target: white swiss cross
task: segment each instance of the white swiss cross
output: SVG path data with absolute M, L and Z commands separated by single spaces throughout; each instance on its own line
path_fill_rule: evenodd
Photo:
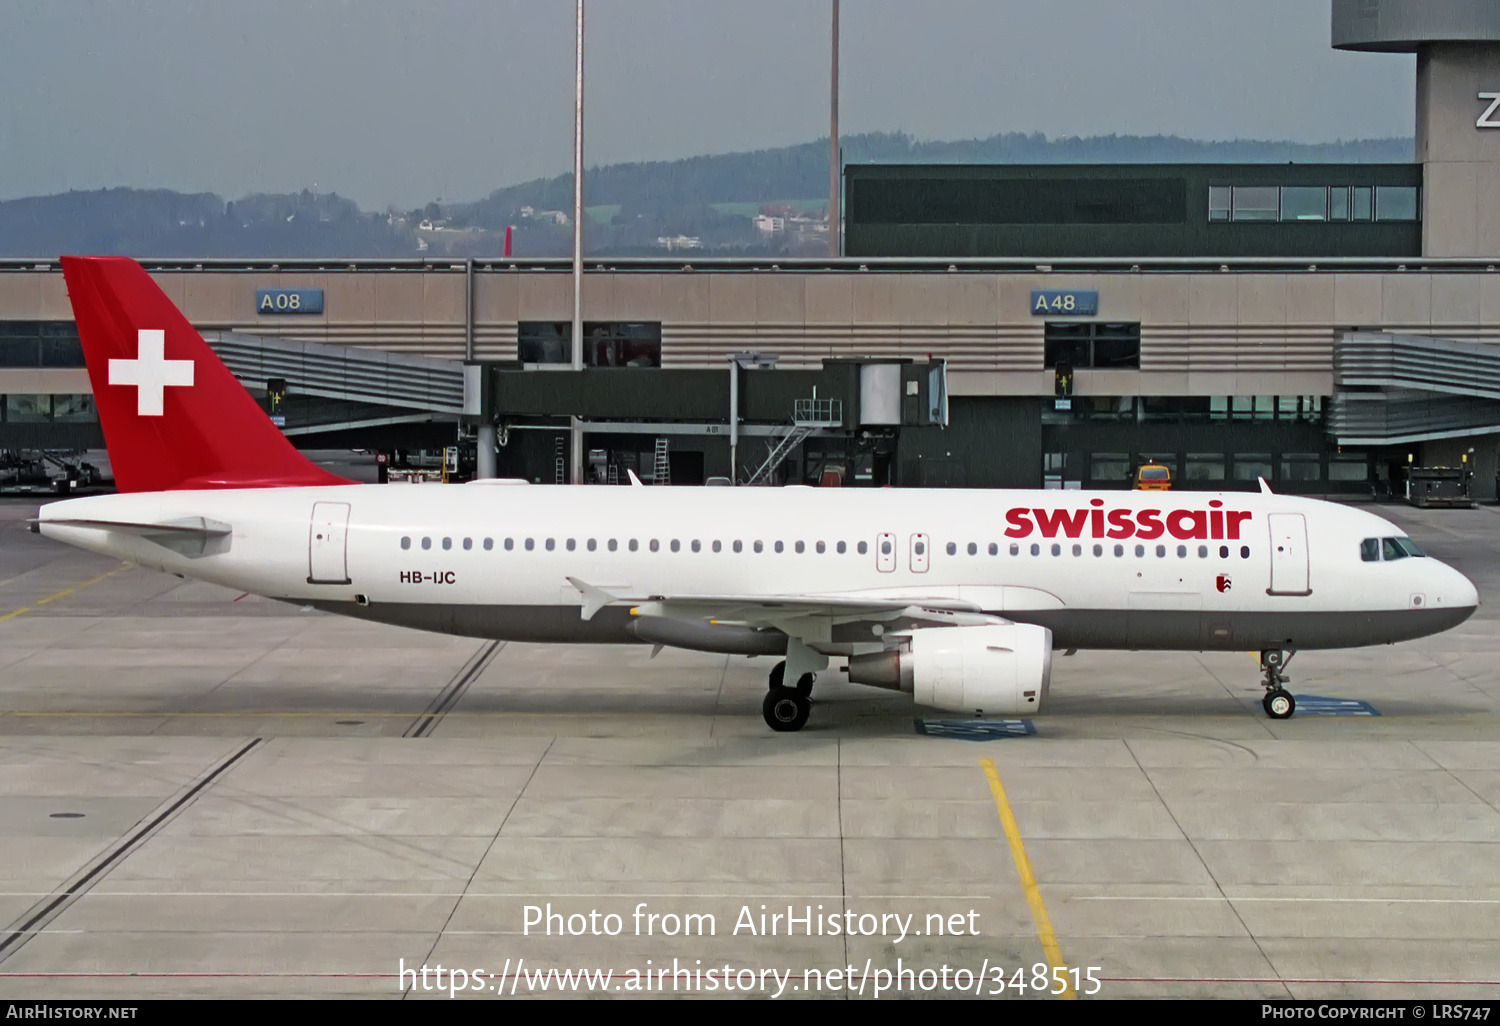
M 139 329 L 138 334 L 138 356 L 135 360 L 109 359 L 109 384 L 114 385 L 133 385 L 138 388 L 138 416 L 163 416 L 165 388 L 169 386 L 191 386 L 194 381 L 194 365 L 192 360 L 167 360 L 164 356 L 164 330 Z

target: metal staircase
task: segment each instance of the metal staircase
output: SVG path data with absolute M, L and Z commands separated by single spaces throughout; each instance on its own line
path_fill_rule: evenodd
M 842 401 L 835 399 L 819 399 L 815 396 L 810 399 L 798 399 L 794 401 L 792 421 L 768 439 L 768 453 L 764 460 L 744 482 L 749 485 L 768 484 L 776 470 L 806 438 L 819 429 L 839 426 L 842 422 Z
M 566 468 L 565 441 L 560 437 L 555 440 L 554 453 L 555 483 L 560 485 L 566 483 Z

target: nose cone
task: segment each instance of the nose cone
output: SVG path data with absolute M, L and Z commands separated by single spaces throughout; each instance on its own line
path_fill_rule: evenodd
M 1430 598 L 1430 606 L 1447 611 L 1450 615 L 1462 614 L 1461 618 L 1454 621 L 1454 626 L 1471 616 L 1479 604 L 1477 587 L 1463 574 L 1447 564 L 1434 561 L 1436 573 Z
M 1447 567 L 1453 582 L 1451 586 L 1452 596 L 1451 600 L 1455 607 L 1467 608 L 1472 612 L 1479 605 L 1479 596 L 1476 586 L 1464 575 L 1455 569 Z

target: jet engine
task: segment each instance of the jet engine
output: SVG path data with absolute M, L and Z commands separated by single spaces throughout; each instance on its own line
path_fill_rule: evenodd
M 1026 624 L 997 624 L 981 626 L 924 628 L 911 631 L 898 649 L 850 658 L 847 671 L 851 682 L 909 692 L 917 703 L 950 712 L 996 715 L 1036 714 L 1045 706 L 1050 682 L 1052 635 L 1047 628 Z

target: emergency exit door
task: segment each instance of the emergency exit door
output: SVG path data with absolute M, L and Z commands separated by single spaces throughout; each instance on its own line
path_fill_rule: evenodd
M 1301 514 L 1279 513 L 1268 516 L 1270 540 L 1270 579 L 1269 594 L 1288 595 L 1310 595 L 1309 562 L 1305 517 Z
M 351 507 L 348 503 L 320 502 L 313 505 L 309 535 L 309 569 L 308 584 L 351 584 L 347 569 L 347 533 Z

